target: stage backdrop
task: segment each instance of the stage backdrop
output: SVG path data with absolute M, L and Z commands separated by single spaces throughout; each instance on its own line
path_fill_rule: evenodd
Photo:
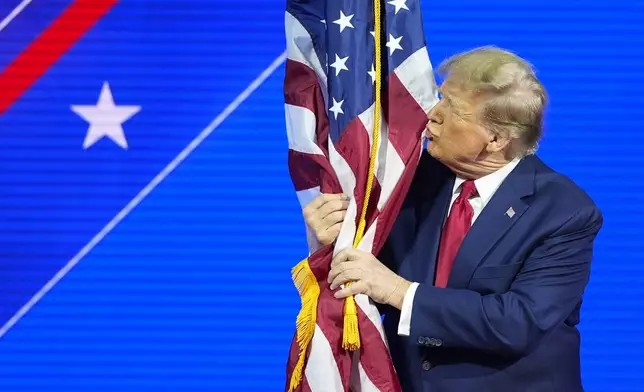
M 289 179 L 283 101 L 284 1 L 160 0 L 1 0 L 0 9 L 0 197 L 0 391 L 283 391 L 286 357 L 300 301 L 290 279 L 290 268 L 306 255 L 305 233 L 296 197 Z M 513 50 L 534 63 L 551 96 L 546 135 L 538 154 L 553 167 L 569 175 L 591 195 L 605 213 L 605 226 L 597 241 L 590 285 L 585 296 L 581 325 L 583 377 L 587 392 L 644 391 L 644 263 L 642 258 L 644 197 L 641 172 L 644 165 L 644 7 L 641 1 L 621 0 L 599 3 L 554 0 L 524 1 L 423 0 L 424 22 L 431 58 L 435 66 L 449 54 L 490 43 Z

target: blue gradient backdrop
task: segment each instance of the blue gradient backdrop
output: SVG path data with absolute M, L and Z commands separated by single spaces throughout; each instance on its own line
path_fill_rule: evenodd
M 284 366 L 300 301 L 288 275 L 291 267 L 307 254 L 303 224 L 287 169 L 282 87 L 284 70 L 281 66 L 164 181 L 0 340 L 0 391 L 281 391 L 284 384 Z M 122 209 L 151 180 L 284 50 L 283 1 L 122 0 L 0 118 L 0 324 L 4 323 Z M 644 2 L 619 0 L 603 3 L 545 0 L 538 2 L 452 0 L 448 2 L 423 0 L 425 28 L 433 64 L 456 52 L 489 43 L 514 50 L 534 63 L 551 96 L 546 133 L 539 155 L 553 167 L 569 175 L 589 192 L 605 213 L 605 226 L 597 241 L 591 281 L 585 297 L 581 323 L 583 379 L 587 392 L 644 391 L 644 265 L 642 255 L 644 189 L 642 182 L 644 132 Z M 81 148 L 88 124 L 69 109 L 71 105 L 95 105 L 104 80 L 109 82 L 117 105 L 140 105 L 143 109 L 123 125 L 130 147 L 127 151 L 105 138 L 87 150 Z M 35 0 L 0 33 L 0 69 L 5 68 L 72 0 Z M 0 19 L 9 13 L 20 1 L 1 0 Z

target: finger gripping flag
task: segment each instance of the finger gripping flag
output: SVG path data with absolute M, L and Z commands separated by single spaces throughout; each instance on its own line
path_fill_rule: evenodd
M 363 294 L 343 300 L 335 298 L 327 282 L 332 257 L 344 248 L 353 247 L 376 254 L 380 251 L 392 227 L 419 161 L 426 113 L 437 102 L 437 90 L 423 32 L 419 0 L 366 1 L 336 0 L 288 0 L 285 16 L 288 55 L 284 88 L 290 174 L 302 208 L 322 193 L 345 193 L 351 197 L 338 239 L 333 245 L 322 246 L 307 227 L 309 256 L 293 267 L 293 278 L 302 302 L 288 359 L 286 391 L 401 391 L 389 352 L 380 315 L 374 304 Z

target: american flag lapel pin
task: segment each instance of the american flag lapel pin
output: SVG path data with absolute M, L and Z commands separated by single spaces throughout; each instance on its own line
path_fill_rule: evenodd
M 506 212 L 505 214 L 509 217 L 512 218 L 515 214 L 515 212 L 511 206 Z

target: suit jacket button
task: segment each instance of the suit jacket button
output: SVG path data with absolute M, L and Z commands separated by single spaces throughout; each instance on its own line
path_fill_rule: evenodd
M 442 340 L 440 339 L 434 339 L 434 344 L 436 347 L 440 347 L 442 344 Z
M 418 344 L 425 345 L 427 341 L 427 338 L 423 337 L 424 336 L 419 336 L 417 342 L 418 340 Z
M 431 364 L 428 360 L 424 360 L 421 365 L 423 370 L 427 371 L 431 369 Z

